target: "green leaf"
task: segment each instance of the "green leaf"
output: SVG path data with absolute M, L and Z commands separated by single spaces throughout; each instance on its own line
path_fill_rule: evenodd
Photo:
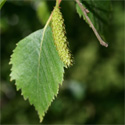
M 38 112 L 40 119 L 40 121 L 42 121 L 44 114 L 57 94 L 59 88 L 59 84 L 61 84 L 63 80 L 64 69 L 64 65 L 62 61 L 61 61 L 55 46 L 54 44 L 54 40 L 53 40 L 51 28 L 49 26 L 44 30 L 39 30 L 33 33 L 22 40 L 18 43 L 16 48 L 13 53 L 11 59 L 10 64 L 12 64 L 11 75 L 10 73 L 11 79 L 16 81 L 17 90 L 21 89 L 22 90 L 22 94 L 24 97 L 24 99 L 29 99 L 29 102 L 35 106 L 35 108 Z
M 6 1 L 7 0 L 0 0 L 0 10 L 4 4 Z
M 104 1 L 90 0 L 81 0 L 81 2 L 84 7 L 89 10 L 89 13 L 87 14 L 90 19 L 92 22 L 97 31 L 103 36 L 104 35 L 106 31 L 110 21 L 111 11 L 111 1 L 109 0 Z M 82 16 L 84 20 L 88 23 L 82 11 L 78 5 L 79 4 L 76 4 L 76 8 L 77 12 L 81 18 Z

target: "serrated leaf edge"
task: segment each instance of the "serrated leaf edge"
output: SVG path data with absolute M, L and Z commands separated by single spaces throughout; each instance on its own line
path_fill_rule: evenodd
M 42 122 L 44 117 L 52 103 L 57 96 L 59 91 L 59 85 L 62 85 L 64 78 L 64 69 L 63 72 L 63 76 L 62 83 L 59 83 L 56 94 L 54 95 L 50 103 L 50 105 L 48 105 L 48 106 L 42 115 L 43 116 L 40 115 L 38 110 L 36 108 L 32 101 L 27 97 L 23 94 L 25 92 L 19 87 L 18 89 L 18 84 L 16 84 L 16 80 L 17 79 L 12 78 L 12 66 L 10 70 L 11 71 L 10 76 L 10 81 L 11 81 L 15 80 L 16 89 L 17 91 L 21 90 L 21 94 L 26 102 L 26 100 L 28 100 L 30 104 L 30 105 L 34 105 L 34 107 L 37 112 L 40 119 L 40 122 Z M 40 66 L 40 59 L 42 48 L 42 44 L 44 39 L 45 31 L 48 25 L 44 27 L 43 31 L 43 35 L 40 46 L 40 50 L 39 61 L 38 60 Z M 9 65 L 12 65 L 13 67 L 12 60 L 12 56 L 13 55 L 15 50 L 18 45 L 18 44 L 17 42 L 15 49 L 12 51 L 12 55 L 11 54 L 10 59 Z M 37 75 L 39 73 L 38 71 Z

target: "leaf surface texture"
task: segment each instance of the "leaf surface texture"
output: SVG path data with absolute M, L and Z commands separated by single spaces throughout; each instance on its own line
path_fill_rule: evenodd
M 11 79 L 11 80 L 15 80 L 17 88 L 18 91 L 20 88 L 25 99 L 29 99 L 29 102 L 35 106 L 35 108 L 38 112 L 41 121 L 42 121 L 44 114 L 47 110 L 55 96 L 57 95 L 59 87 L 59 84 L 61 84 L 63 80 L 64 69 L 64 65 L 60 58 L 56 49 L 52 35 L 52 31 L 50 27 L 49 26 L 44 30 L 39 30 L 33 33 L 22 40 L 18 43 L 16 48 L 12 54 L 10 64 L 12 64 L 11 75 L 10 73 Z

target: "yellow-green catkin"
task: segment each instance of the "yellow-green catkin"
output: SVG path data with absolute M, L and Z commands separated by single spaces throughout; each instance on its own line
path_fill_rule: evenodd
M 72 65 L 72 58 L 70 52 L 68 48 L 68 43 L 66 35 L 65 25 L 64 24 L 64 20 L 62 16 L 62 12 L 61 14 L 60 10 L 58 6 L 55 6 L 52 17 L 52 27 L 53 35 L 56 47 L 57 50 L 61 59 L 65 65 L 66 68 Z

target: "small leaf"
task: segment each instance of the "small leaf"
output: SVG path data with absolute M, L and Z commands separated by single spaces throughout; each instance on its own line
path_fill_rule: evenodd
M 57 94 L 58 94 L 59 84 L 61 84 L 63 80 L 64 69 L 64 65 L 62 61 L 61 61 L 55 46 L 54 44 L 54 40 L 53 40 L 51 28 L 49 26 L 44 30 L 39 30 L 33 33 L 22 40 L 18 43 L 16 48 L 13 53 L 11 59 L 10 64 L 12 64 L 12 71 L 10 75 L 11 76 L 11 80 L 15 80 L 16 82 L 17 90 L 21 89 L 22 90 L 22 94 L 24 97 L 24 99 L 29 99 L 29 102 L 35 106 L 35 108 L 38 112 L 40 119 L 40 121 L 42 121 L 44 114 Z
M 108 25 L 110 21 L 111 9 L 111 1 L 109 0 L 104 1 L 90 0 L 80 0 L 83 6 L 88 10 L 89 10 L 89 13 L 87 14 L 90 19 L 91 20 L 93 24 L 96 29 L 102 36 L 102 38 L 104 34 L 105 35 Z M 82 16 L 84 20 L 88 23 L 82 11 L 78 5 L 79 4 L 76 4 L 76 8 L 77 12 L 81 18 Z
M 6 1 L 7 0 L 0 0 L 0 10 L 4 4 Z

